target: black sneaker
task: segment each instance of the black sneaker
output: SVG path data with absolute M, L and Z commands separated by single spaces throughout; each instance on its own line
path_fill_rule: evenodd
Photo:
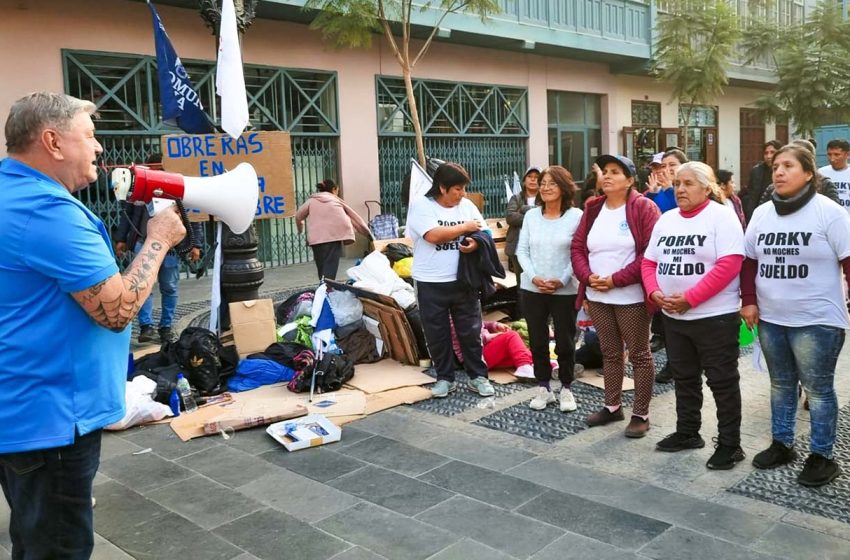
M 663 337 L 658 335 L 653 335 L 650 340 L 650 349 L 652 353 L 657 352 L 665 347 L 665 341 Z
M 769 448 L 757 454 L 752 461 L 753 466 L 760 469 L 772 469 L 792 462 L 797 459 L 797 454 L 795 450 L 786 446 L 777 440 L 773 440 Z
M 656 450 L 666 452 L 676 452 L 689 449 L 696 449 L 703 448 L 705 444 L 704 440 L 697 434 L 688 434 L 676 432 L 667 436 L 656 444 Z
M 798 483 L 804 486 L 811 487 L 817 487 L 825 485 L 832 481 L 841 474 L 841 469 L 834 460 L 826 458 L 820 454 L 812 453 L 806 460 L 804 467 L 798 477 Z
M 173 336 L 171 327 L 160 327 L 159 330 L 159 335 L 161 343 L 169 342 L 173 341 Z
M 143 343 L 152 342 L 156 340 L 156 333 L 154 327 L 151 325 L 142 325 L 140 328 L 140 332 L 137 339 L 139 343 Z
M 665 365 L 658 373 L 655 378 L 655 382 L 665 384 L 672 382 L 673 378 L 672 371 L 668 364 Z
M 743 460 L 746 456 L 740 446 L 729 446 L 717 443 L 715 452 L 707 462 L 706 467 L 712 470 L 729 470 L 733 468 L 735 464 Z

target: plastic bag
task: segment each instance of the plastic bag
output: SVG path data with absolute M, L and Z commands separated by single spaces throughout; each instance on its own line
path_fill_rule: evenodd
M 327 296 L 337 327 L 343 327 L 361 320 L 363 315 L 363 307 L 361 302 L 353 293 L 342 290 L 328 290 Z
M 395 262 L 392 266 L 393 270 L 402 278 L 408 278 L 412 276 L 413 257 L 406 257 Z
M 157 388 L 156 382 L 144 376 L 138 376 L 126 384 L 125 401 L 126 407 L 124 417 L 119 421 L 105 427 L 106 430 L 116 431 L 123 430 L 138 425 L 156 421 L 173 415 L 170 407 L 153 400 L 151 395 Z

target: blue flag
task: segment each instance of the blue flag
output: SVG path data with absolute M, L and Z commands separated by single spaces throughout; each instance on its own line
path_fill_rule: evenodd
M 214 128 L 204 110 L 199 96 L 195 90 L 183 65 L 176 53 L 170 41 L 160 18 L 153 4 L 147 1 L 152 14 L 162 110 L 162 118 L 165 123 L 175 124 L 185 132 L 195 134 L 210 133 L 214 132 Z

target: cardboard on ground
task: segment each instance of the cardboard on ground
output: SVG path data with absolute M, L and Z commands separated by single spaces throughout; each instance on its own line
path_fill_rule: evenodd
M 338 426 L 341 426 L 350 422 L 361 419 L 370 414 L 372 414 L 404 404 L 410 404 L 431 398 L 431 394 L 430 389 L 419 386 L 408 386 L 373 394 L 366 395 L 366 409 L 364 414 L 345 416 L 339 416 L 332 418 L 332 422 Z
M 604 378 L 596 374 L 597 370 L 593 369 L 594 370 L 585 370 L 583 376 L 576 379 L 576 381 L 580 382 L 599 388 L 604 389 Z M 623 382 L 623 391 L 630 391 L 634 390 L 634 380 L 628 377 L 624 377 Z
M 394 360 L 386 359 L 370 364 L 357 364 L 355 371 L 355 375 L 347 384 L 368 394 L 374 394 L 402 387 L 423 385 L 435 382 L 433 378 L 421 372 L 421 368 L 417 366 L 404 365 Z
M 204 425 L 211 422 L 234 423 L 241 419 L 261 418 L 270 419 L 269 423 L 282 419 L 281 417 L 292 418 L 314 413 L 322 414 L 327 417 L 361 415 L 367 411 L 365 394 L 358 390 L 344 389 L 336 392 L 314 395 L 313 403 L 309 403 L 309 393 L 293 393 L 282 383 L 243 392 L 232 393 L 233 399 L 231 403 L 216 404 L 201 408 L 193 413 L 182 414 L 171 421 L 171 427 L 183 441 L 210 434 L 204 434 Z

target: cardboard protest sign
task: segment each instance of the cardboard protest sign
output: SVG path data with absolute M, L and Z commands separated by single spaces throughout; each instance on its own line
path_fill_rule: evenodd
M 164 170 L 178 173 L 191 177 L 209 177 L 223 174 L 244 162 L 250 163 L 256 170 L 259 182 L 259 194 L 255 219 L 293 217 L 297 208 L 295 199 L 290 138 L 289 132 L 269 131 L 253 131 L 244 133 L 236 140 L 225 134 L 175 135 L 164 135 L 161 140 Z M 189 216 L 193 221 L 207 219 L 203 213 L 190 211 Z

